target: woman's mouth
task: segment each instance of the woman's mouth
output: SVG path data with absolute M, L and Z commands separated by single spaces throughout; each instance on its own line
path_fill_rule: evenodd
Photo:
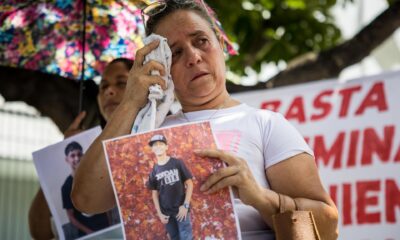
M 197 73 L 191 80 L 192 81 L 194 81 L 200 78 L 209 74 L 210 73 L 204 72 L 199 72 L 201 73 Z

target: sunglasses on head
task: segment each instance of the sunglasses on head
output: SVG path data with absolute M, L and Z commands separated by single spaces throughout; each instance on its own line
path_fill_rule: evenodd
M 213 12 L 203 0 L 161 0 L 159 1 L 155 1 L 151 3 L 145 7 L 141 9 L 141 15 L 143 23 L 145 29 L 147 29 L 146 23 L 145 16 L 150 17 L 154 16 L 162 12 L 166 9 L 168 2 L 173 2 L 176 4 L 181 4 L 196 3 L 200 5 L 204 9 L 212 22 L 212 27 L 218 37 L 222 36 L 224 39 L 226 50 L 230 55 L 236 55 L 237 53 L 235 49 L 233 48 L 233 44 L 231 43 L 226 35 L 223 30 L 222 27 L 216 18 Z
M 152 3 L 151 3 L 142 9 L 141 10 L 141 15 L 142 19 L 145 29 L 147 29 L 146 23 L 145 16 L 150 17 L 154 16 L 162 12 L 166 9 L 168 2 L 175 2 L 173 3 L 178 4 L 197 3 L 201 3 L 203 7 L 207 12 L 207 14 L 211 16 L 208 10 L 208 7 L 204 4 L 203 0 L 166 0 L 162 1 L 156 1 Z

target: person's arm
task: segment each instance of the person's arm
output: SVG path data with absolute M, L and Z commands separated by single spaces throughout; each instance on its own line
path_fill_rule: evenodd
M 161 211 L 159 200 L 159 194 L 157 190 L 152 190 L 152 199 L 156 209 L 158 216 L 163 224 L 167 224 L 169 219 L 169 216 L 164 215 Z
M 78 229 L 87 234 L 89 234 L 93 232 L 93 230 L 92 230 L 80 222 L 76 219 L 73 212 L 75 210 L 71 209 L 66 209 L 67 215 L 70 222 L 73 225 Z
M 230 166 L 219 170 L 208 178 L 206 182 L 202 185 L 201 190 L 207 193 L 212 193 L 228 186 L 234 186 L 238 188 L 239 197 L 244 204 L 250 205 L 256 208 L 267 224 L 272 228 L 272 216 L 279 212 L 279 198 L 277 193 L 284 194 L 288 205 L 288 209 L 295 210 L 294 197 L 300 210 L 312 210 L 321 238 L 329 240 L 338 238 L 338 212 L 334 203 L 324 189 L 320 180 L 316 166 L 312 156 L 308 154 L 304 153 L 296 155 L 272 166 L 267 169 L 266 173 L 271 189 L 263 188 L 257 183 L 248 166 L 246 161 L 224 151 L 210 149 L 212 150 L 199 150 L 194 152 L 200 156 L 205 156 L 214 158 L 218 158 L 226 162 Z
M 185 182 L 186 188 L 184 204 L 187 203 L 185 204 L 190 204 L 191 199 L 193 190 L 193 183 L 192 179 L 187 179 Z M 189 209 L 185 207 L 183 206 L 185 205 L 181 205 L 179 208 L 179 211 L 177 215 L 177 220 L 180 221 L 185 220 Z
M 71 196 L 75 207 L 83 212 L 91 214 L 102 213 L 112 208 L 115 204 L 115 199 L 102 145 L 103 140 L 110 139 L 119 136 L 125 135 L 130 133 L 133 123 L 140 108 L 146 105 L 149 86 L 154 84 L 158 84 L 164 89 L 166 89 L 166 82 L 159 76 L 150 76 L 151 70 L 159 70 L 162 76 L 165 73 L 163 65 L 155 61 L 151 61 L 143 65 L 144 57 L 150 52 L 158 46 L 158 42 L 153 42 L 137 51 L 135 63 L 130 71 L 123 99 L 112 115 L 101 134 L 95 140 L 91 145 L 82 158 L 74 177 L 73 188 Z
M 41 189 L 39 189 L 35 197 L 32 202 L 31 206 L 30 206 L 28 218 L 30 234 L 33 239 L 50 239 L 55 238 L 51 226 L 51 213 L 43 193 Z

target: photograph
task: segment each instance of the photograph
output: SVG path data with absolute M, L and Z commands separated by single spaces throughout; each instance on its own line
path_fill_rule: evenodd
M 101 127 L 96 127 L 35 152 L 33 154 L 34 163 L 37 171 L 41 187 L 44 193 L 47 202 L 51 211 L 53 220 L 55 224 L 59 238 L 67 240 L 72 239 L 88 239 L 94 236 L 107 233 L 107 229 L 113 232 L 115 227 L 109 228 L 113 225 L 119 222 L 118 211 L 116 209 L 100 214 L 87 214 L 76 209 L 73 204 L 70 196 L 71 194 L 74 176 L 81 159 L 87 149 L 93 141 L 101 132 Z
M 123 225 L 125 239 L 240 239 L 240 231 L 233 205 L 233 201 L 231 189 L 225 188 L 213 194 L 206 194 L 200 191 L 200 187 L 211 174 L 220 168 L 224 167 L 224 163 L 220 160 L 208 158 L 200 158 L 193 153 L 195 149 L 217 148 L 209 122 L 201 122 L 193 124 L 187 124 L 174 127 L 164 128 L 148 132 L 111 139 L 103 142 L 109 169 L 117 199 Z

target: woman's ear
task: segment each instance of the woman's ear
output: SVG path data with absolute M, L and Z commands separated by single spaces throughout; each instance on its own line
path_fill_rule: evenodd
M 220 47 L 223 53 L 225 60 L 229 59 L 228 58 L 228 55 L 226 50 L 226 46 L 224 38 L 221 34 L 218 38 Z
M 218 37 L 218 38 L 221 49 L 224 51 L 225 47 L 225 42 L 223 37 L 220 33 Z

